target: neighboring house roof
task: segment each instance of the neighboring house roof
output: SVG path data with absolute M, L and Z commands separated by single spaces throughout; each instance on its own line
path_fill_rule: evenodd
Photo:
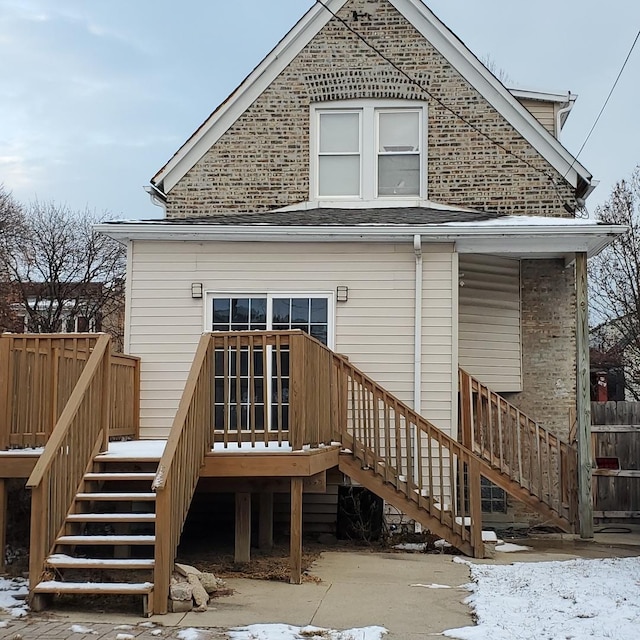
M 518 100 L 454 34 L 419 0 L 388 0 L 499 113 L 575 188 L 577 197 L 586 197 L 592 189 L 592 175 L 562 145 Z M 169 192 L 220 138 L 332 18 L 332 13 L 338 12 L 349 0 L 326 0 L 327 9 L 317 2 L 309 10 L 241 84 L 208 118 L 151 180 L 153 187 L 163 195 Z
M 626 226 L 604 224 L 598 221 L 569 218 L 549 218 L 533 216 L 510 216 L 435 205 L 430 207 L 355 209 L 322 207 L 279 210 L 265 213 L 241 214 L 220 214 L 202 217 L 107 222 L 95 226 L 98 231 L 122 242 L 130 240 L 161 240 L 284 242 L 338 242 L 343 241 L 392 242 L 413 242 L 418 235 L 422 242 L 438 242 L 455 243 L 458 253 L 488 253 L 513 257 L 571 257 L 574 252 L 586 252 L 590 255 L 598 254 L 617 234 L 625 232 Z

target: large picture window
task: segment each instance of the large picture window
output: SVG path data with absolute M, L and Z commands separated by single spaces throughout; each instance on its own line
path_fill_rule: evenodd
M 315 107 L 313 120 L 315 129 L 312 133 L 312 164 L 311 171 L 312 199 L 358 199 L 369 200 L 388 198 L 426 198 L 424 173 L 426 165 L 424 155 L 425 108 L 421 106 L 378 106 L 371 104 L 358 106 L 352 102 L 338 107 Z

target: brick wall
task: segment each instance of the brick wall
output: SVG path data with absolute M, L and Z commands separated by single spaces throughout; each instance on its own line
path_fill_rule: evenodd
M 520 394 L 504 394 L 523 411 L 559 435 L 567 437 L 569 429 L 569 410 L 575 407 L 576 380 L 575 375 L 576 344 L 575 339 L 575 272 L 573 266 L 565 267 L 563 260 L 524 260 L 521 267 L 523 390 Z
M 555 188 L 548 178 L 487 140 L 408 81 L 333 18 L 272 84 L 168 194 L 167 215 L 171 218 L 226 212 L 257 212 L 309 200 L 309 105 L 315 101 L 360 98 L 393 98 L 424 99 L 428 105 L 428 198 L 454 205 L 469 206 L 515 214 L 565 216 L 562 200 L 572 201 L 571 190 L 558 175 L 477 92 L 473 90 L 429 43 L 386 1 L 350 0 L 339 14 L 411 76 L 427 87 L 431 93 L 513 152 L 524 157 L 537 168 L 554 176 L 561 187 Z M 373 14 L 353 22 L 352 11 L 368 12 L 374 6 Z

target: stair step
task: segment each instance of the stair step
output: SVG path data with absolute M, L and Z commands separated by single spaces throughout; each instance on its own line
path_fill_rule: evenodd
M 79 569 L 105 569 L 109 570 L 118 569 L 129 569 L 134 570 L 153 569 L 155 564 L 154 559 L 116 559 L 86 558 L 74 557 L 63 554 L 55 554 L 47 558 L 46 563 L 49 567 L 60 569 L 70 568 Z
M 88 493 L 78 493 L 76 496 L 76 500 L 103 501 L 154 501 L 156 497 L 155 492 L 102 492 Z
M 126 595 L 147 594 L 153 592 L 153 584 L 148 582 L 142 583 L 111 583 L 93 582 L 79 583 L 56 581 L 44 581 L 35 586 L 34 592 L 39 593 L 70 594 L 93 594 L 97 593 L 108 594 L 122 594 Z
M 155 536 L 151 535 L 70 535 L 59 537 L 55 543 L 59 545 L 150 545 L 155 544 Z
M 77 513 L 67 516 L 67 522 L 109 522 L 128 523 L 155 522 L 156 517 L 155 513 Z
M 156 473 L 150 472 L 91 472 L 85 474 L 84 479 L 92 481 L 148 481 L 152 482 L 155 478 Z

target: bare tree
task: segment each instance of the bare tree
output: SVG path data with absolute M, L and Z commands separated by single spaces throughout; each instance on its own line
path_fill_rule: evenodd
M 5 188 L 0 183 L 0 237 L 2 241 L 0 245 L 0 331 L 15 331 L 19 326 L 19 321 L 12 304 L 14 298 L 13 289 L 10 283 L 10 276 L 5 267 L 4 250 L 5 244 L 4 239 L 15 233 L 22 223 L 23 213 L 21 206 Z
M 629 181 L 623 180 L 617 183 L 606 203 L 596 209 L 596 217 L 603 222 L 628 226 L 628 232 L 621 237 L 590 262 L 591 310 L 592 319 L 597 326 L 592 332 L 596 336 L 598 351 L 622 362 L 625 372 L 625 384 L 628 394 L 636 400 L 640 400 L 640 165 L 638 165 Z
M 490 54 L 485 54 L 487 55 L 482 56 L 480 60 L 488 70 L 502 82 L 506 86 L 511 85 L 513 82 L 511 78 L 504 68 L 498 66 L 497 62 L 495 60 Z
M 125 250 L 122 245 L 94 231 L 93 225 L 107 216 L 99 217 L 89 210 L 74 211 L 65 206 L 49 203 L 36 202 L 21 210 L 21 214 L 12 226 L 3 228 L 0 238 L 0 268 L 9 282 L 25 315 L 26 325 L 30 331 L 48 333 L 57 331 L 100 329 L 109 323 L 110 317 L 120 313 L 123 304 L 125 265 Z M 119 322 L 112 322 L 115 328 Z

